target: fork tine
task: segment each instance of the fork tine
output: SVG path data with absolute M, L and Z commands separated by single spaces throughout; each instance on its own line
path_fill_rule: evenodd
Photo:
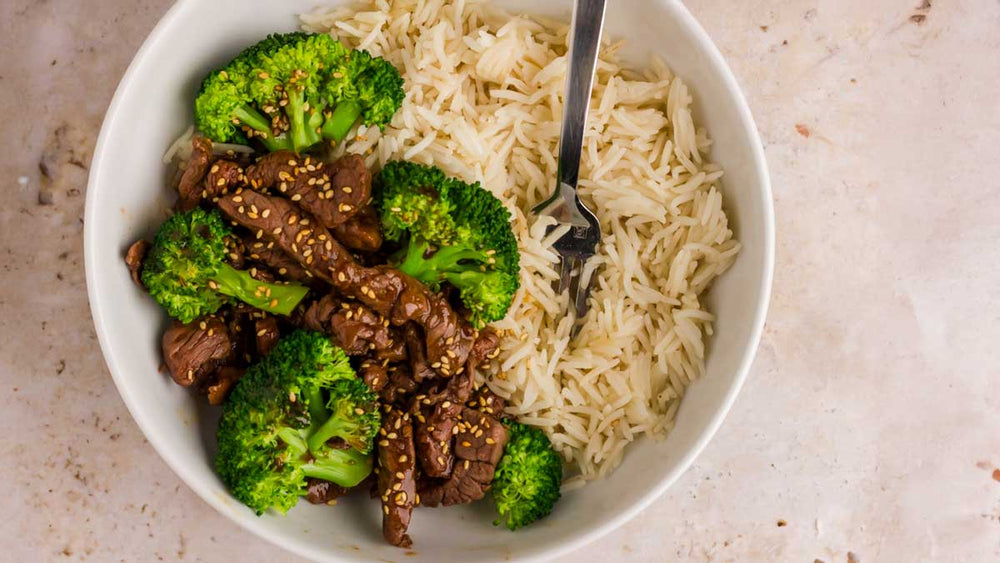
M 573 268 L 573 258 L 568 256 L 560 255 L 560 272 L 557 293 L 559 296 L 570 287 L 571 276 Z
M 576 291 L 574 293 L 575 310 L 578 317 L 582 319 L 586 314 L 587 310 L 587 300 L 589 296 L 590 288 L 590 279 L 583 279 L 583 272 L 586 262 L 582 260 L 580 267 L 580 271 L 577 275 L 578 282 Z
M 573 264 L 572 274 L 569 287 L 570 297 L 570 304 L 571 310 L 575 316 L 576 309 L 577 311 L 575 304 L 580 287 L 580 279 L 582 271 L 582 265 L 578 257 L 571 257 Z
M 584 272 L 587 259 L 580 259 L 579 269 L 574 276 L 571 292 L 572 300 L 572 308 L 575 319 L 570 335 L 570 339 L 575 339 L 582 328 L 588 309 L 587 301 L 589 297 L 592 279 L 592 274 L 589 279 L 584 279 Z

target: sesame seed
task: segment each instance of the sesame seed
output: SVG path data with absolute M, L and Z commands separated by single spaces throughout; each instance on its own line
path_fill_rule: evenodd
M 342 272 L 338 272 L 337 278 L 338 276 L 338 281 L 343 282 L 347 281 L 346 280 L 346 275 Z
M 405 478 L 405 474 L 401 472 L 396 472 L 395 474 L 396 478 L 400 479 L 404 479 Z
M 491 445 L 495 444 L 495 440 L 491 438 L 486 438 L 485 442 L 490 445 Z
M 271 308 L 275 308 L 278 304 L 278 300 L 276 299 L 272 299 L 269 304 L 270 309 Z
M 389 441 L 387 440 L 382 440 L 379 442 L 379 446 L 384 447 L 388 447 L 389 445 Z
M 350 211 L 354 208 L 350 205 L 345 203 L 341 203 L 338 208 L 340 211 L 345 213 Z
M 390 432 L 387 436 L 390 440 L 398 438 L 398 436 L 396 432 Z
M 219 170 L 219 165 L 214 163 L 210 169 L 210 173 L 217 173 Z
M 287 163 L 289 166 L 293 166 L 293 167 L 297 165 L 297 162 L 293 159 L 289 159 Z
M 390 511 L 388 506 L 387 505 L 383 505 L 383 511 L 385 515 L 388 515 Z
M 465 447 L 471 447 L 471 443 L 468 441 L 462 441 L 461 444 Z
M 408 456 L 404 454 L 401 454 L 398 459 L 399 463 L 404 463 L 408 460 Z
M 289 401 L 294 403 L 296 400 L 296 396 L 294 392 L 289 392 L 289 397 L 288 395 Z
M 463 466 L 464 464 L 464 469 L 468 470 L 470 466 L 470 462 L 469 460 L 465 460 Z
M 397 491 L 401 490 L 402 486 L 402 484 L 401 482 L 397 482 L 392 485 L 392 490 Z
M 216 186 L 223 186 L 226 184 L 226 180 L 223 178 L 219 178 L 216 182 Z

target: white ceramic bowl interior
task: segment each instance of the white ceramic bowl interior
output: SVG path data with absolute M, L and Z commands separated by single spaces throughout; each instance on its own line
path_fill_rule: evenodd
M 173 201 L 160 160 L 166 148 L 190 123 L 191 100 L 201 78 L 207 71 L 270 32 L 291 30 L 297 26 L 296 14 L 313 8 L 325 0 L 181 0 L 159 23 L 132 62 L 107 113 L 93 161 L 86 207 L 85 245 L 88 286 L 95 324 L 108 366 L 133 417 L 164 460 L 204 500 L 243 527 L 294 552 L 318 560 L 376 559 L 398 561 L 508 560 L 552 557 L 583 545 L 621 524 L 655 499 L 690 465 L 721 423 L 746 376 L 761 333 L 768 300 L 773 258 L 773 219 L 769 183 L 761 146 L 750 112 L 731 73 L 704 32 L 679 2 L 670 0 L 610 0 L 606 25 L 610 37 L 629 36 L 626 56 L 639 65 L 655 52 L 686 80 L 694 95 L 696 119 L 716 141 L 711 157 L 725 167 L 724 188 L 726 206 L 744 248 L 734 267 L 716 283 L 707 302 L 719 318 L 710 346 L 706 377 L 692 385 L 680 408 L 675 429 L 662 441 L 644 440 L 630 448 L 624 461 L 611 477 L 566 494 L 551 517 L 515 534 L 493 526 L 490 502 L 461 507 L 416 510 L 410 532 L 415 541 L 412 554 L 385 544 L 380 535 L 380 507 L 361 494 L 333 508 L 301 503 L 286 516 L 256 516 L 231 497 L 213 471 L 215 412 L 157 370 L 161 361 L 159 341 L 167 319 L 157 305 L 133 284 L 121 260 L 126 247 L 138 237 L 151 235 Z M 515 11 L 570 18 L 571 0 L 499 2 Z

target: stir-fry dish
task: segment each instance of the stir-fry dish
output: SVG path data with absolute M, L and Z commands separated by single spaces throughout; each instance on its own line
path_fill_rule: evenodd
M 163 362 L 174 380 L 221 408 L 215 469 L 235 497 L 258 514 L 287 512 L 303 497 L 313 503 L 333 505 L 336 498 L 353 493 L 373 496 L 382 506 L 384 539 L 399 547 L 413 544 L 407 532 L 414 508 L 465 504 L 492 496 L 497 512 L 495 523 L 516 530 L 548 515 L 559 498 L 564 464 L 544 433 L 505 415 L 505 402 L 481 383 L 494 373 L 502 333 L 489 325 L 504 318 L 519 288 L 519 252 L 508 209 L 484 187 L 452 178 L 435 167 L 398 160 L 372 171 L 357 154 L 334 159 L 327 155 L 359 123 L 372 128 L 387 125 L 404 100 L 404 82 L 398 70 L 385 59 L 346 47 L 326 34 L 292 33 L 267 37 L 206 77 L 192 105 L 198 134 L 177 185 L 175 213 L 161 224 L 151 242 L 140 240 L 127 250 L 126 263 L 133 276 L 173 320 L 162 336 Z

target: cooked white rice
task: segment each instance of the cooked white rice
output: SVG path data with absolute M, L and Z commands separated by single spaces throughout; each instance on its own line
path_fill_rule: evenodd
M 713 279 L 732 265 L 740 247 L 728 225 L 718 185 L 723 170 L 704 159 L 710 143 L 704 130 L 696 128 L 690 110 L 692 99 L 683 82 L 657 61 L 644 73 L 629 72 L 616 61 L 614 44 L 602 49 L 584 147 L 580 190 L 601 220 L 603 239 L 598 256 L 588 264 L 597 271 L 587 324 L 572 343 L 566 301 L 553 291 L 558 256 L 549 247 L 556 234 L 546 235 L 547 221 L 534 218 L 528 211 L 554 189 L 566 50 L 567 24 L 509 15 L 483 2 L 428 0 L 374 0 L 342 9 L 318 11 L 301 17 L 307 31 L 328 32 L 345 43 L 387 58 L 403 71 L 407 93 L 402 109 L 384 131 L 361 128 L 346 150 L 367 155 L 372 166 L 400 158 L 434 164 L 462 179 L 480 182 L 509 205 L 520 246 L 522 287 L 507 318 L 496 325 L 505 331 L 499 373 L 487 383 L 510 403 L 509 414 L 546 430 L 555 446 L 586 480 L 604 475 L 621 461 L 626 445 L 643 435 L 661 436 L 669 431 L 686 386 L 704 373 L 705 336 L 711 335 L 713 317 L 698 300 Z

